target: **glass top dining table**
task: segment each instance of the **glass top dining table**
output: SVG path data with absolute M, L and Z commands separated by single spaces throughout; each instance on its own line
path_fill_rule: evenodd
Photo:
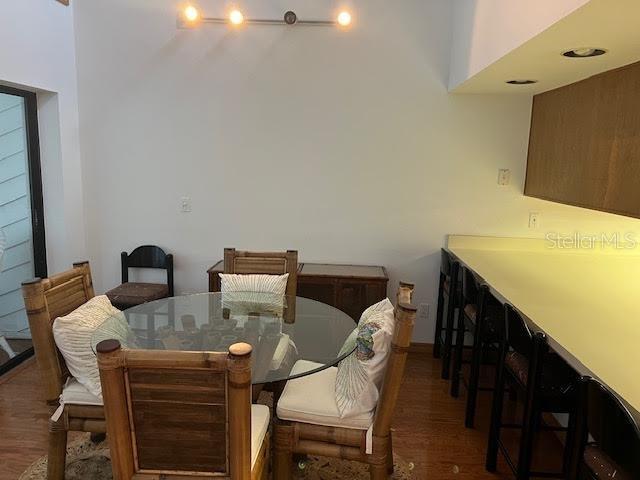
M 335 365 L 355 349 L 355 341 L 342 348 L 356 326 L 354 320 L 344 312 L 327 304 L 305 298 L 253 292 L 226 292 L 188 295 L 161 299 L 133 307 L 107 319 L 92 335 L 91 343 L 94 354 L 99 341 L 115 339 L 128 349 L 227 352 L 230 345 L 241 341 L 252 345 L 252 385 L 279 382 L 308 375 Z M 302 363 L 307 369 L 296 368 L 295 375 L 291 370 L 298 359 L 310 360 L 316 364 Z

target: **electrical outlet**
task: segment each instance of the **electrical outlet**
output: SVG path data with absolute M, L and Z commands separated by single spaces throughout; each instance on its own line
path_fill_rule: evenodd
M 540 228 L 539 227 L 539 220 L 540 214 L 536 212 L 531 212 L 529 215 L 529 228 L 534 229 Z
M 418 309 L 417 316 L 421 323 L 424 323 L 428 321 L 429 317 L 430 304 L 426 303 L 421 303 L 423 304 L 420 304 Z
M 181 196 L 181 203 L 180 205 L 182 214 L 183 213 L 188 213 L 192 211 L 192 207 L 191 198 L 187 196 L 183 196 L 182 198 Z
M 509 169 L 501 169 L 499 170 L 498 181 L 498 185 L 505 186 L 505 185 L 509 185 L 510 181 L 510 177 L 511 173 Z

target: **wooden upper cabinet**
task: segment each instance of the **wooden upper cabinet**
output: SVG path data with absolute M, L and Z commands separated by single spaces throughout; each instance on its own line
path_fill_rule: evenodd
M 534 96 L 525 189 L 525 195 L 567 204 L 640 218 L 640 62 L 589 78 L 585 80 Z

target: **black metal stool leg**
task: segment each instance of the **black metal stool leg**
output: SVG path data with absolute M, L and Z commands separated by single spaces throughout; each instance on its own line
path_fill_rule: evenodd
M 530 476 L 533 450 L 534 439 L 539 423 L 541 414 L 532 406 L 526 408 L 524 419 L 517 466 L 516 479 L 519 480 L 529 480 Z
M 449 302 L 448 306 L 451 310 L 447 312 L 447 322 L 445 332 L 445 341 L 443 347 L 441 356 L 442 360 L 441 378 L 447 380 L 450 378 L 451 364 L 453 345 L 453 336 L 455 316 L 455 309 L 453 306 L 454 302 Z
M 453 263 L 451 271 L 451 286 L 448 298 L 446 313 L 445 340 L 442 351 L 442 363 L 441 378 L 449 380 L 450 376 L 451 362 L 453 343 L 453 336 L 455 317 L 456 304 L 460 302 L 456 288 L 458 280 L 459 263 Z
M 504 392 L 505 388 L 504 359 L 506 352 L 506 344 L 502 341 L 497 367 L 492 407 L 489 436 L 485 465 L 487 470 L 491 472 L 495 472 L 497 468 L 497 460 L 499 451 L 500 433 L 501 429 L 505 394 Z
M 459 395 L 459 388 L 462 364 L 462 359 L 464 347 L 465 325 L 463 309 L 461 307 L 458 312 L 456 342 L 453 365 L 450 394 L 456 399 Z
M 474 427 L 475 412 L 477 399 L 483 344 L 482 345 L 481 333 L 480 316 L 477 316 L 474 334 L 474 341 L 472 351 L 472 356 L 470 374 L 467 395 L 467 399 L 465 419 L 465 425 L 468 429 Z
M 444 292 L 445 276 L 441 271 L 439 279 L 438 298 L 436 319 L 435 328 L 434 339 L 433 354 L 434 358 L 440 358 L 441 354 L 441 346 L 442 348 L 441 339 L 442 327 L 444 311 Z

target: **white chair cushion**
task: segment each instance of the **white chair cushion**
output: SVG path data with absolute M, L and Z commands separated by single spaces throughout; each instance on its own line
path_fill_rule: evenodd
M 335 388 L 335 400 L 342 418 L 346 418 L 371 413 L 375 410 L 381 389 L 392 340 L 395 325 L 394 308 L 390 300 L 386 299 L 373 305 L 365 310 L 362 315 L 358 326 L 346 341 L 342 351 L 348 351 L 356 348 L 354 352 L 338 364 Z
M 103 402 L 102 399 L 94 395 L 74 378 L 69 378 L 63 388 L 61 399 L 61 403 L 65 404 L 88 405 L 102 406 Z
M 337 371 L 337 367 L 331 367 L 324 370 L 296 379 L 288 381 L 277 405 L 277 414 L 280 419 L 320 425 L 366 430 L 371 426 L 373 419 L 373 412 L 367 412 L 360 415 L 355 415 L 348 418 L 341 418 L 335 399 L 335 386 Z M 323 365 L 305 360 L 298 360 L 291 371 L 292 375 L 318 368 Z
M 268 407 L 264 405 L 251 405 L 251 464 L 252 468 L 257 458 L 267 433 L 270 421 L 270 412 Z
M 269 312 L 281 317 L 284 307 L 284 299 L 289 273 L 281 275 L 257 274 L 219 274 L 221 281 L 222 304 L 223 308 L 229 308 L 232 315 L 245 314 L 254 312 L 263 313 Z
M 122 316 L 122 322 L 112 322 L 112 330 L 109 334 L 109 338 L 125 341 L 129 334 L 128 324 L 121 311 L 114 307 L 104 294 L 91 299 L 67 315 L 55 319 L 52 329 L 56 345 L 62 354 L 71 375 L 93 395 L 101 399 L 102 395 L 96 356 L 91 348 L 91 338 L 95 330 L 109 318 L 113 316 Z
M 219 276 L 221 280 L 221 292 L 245 292 L 268 293 L 283 295 L 286 293 L 286 288 L 289 274 L 278 275 L 262 274 L 221 274 Z

